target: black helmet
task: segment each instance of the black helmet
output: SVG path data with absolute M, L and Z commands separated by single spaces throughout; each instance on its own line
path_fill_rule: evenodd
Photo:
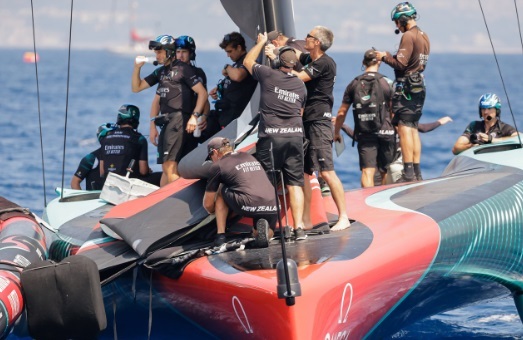
M 135 129 L 138 127 L 139 123 L 140 115 L 140 111 L 138 107 L 134 105 L 128 104 L 124 104 L 119 108 L 117 118 L 117 124 L 119 125 L 126 124 L 130 124 Z
M 149 41 L 149 50 L 160 50 L 162 49 L 166 51 L 167 57 L 169 59 L 173 58 L 175 55 L 175 49 L 174 44 L 175 40 L 172 36 L 168 35 L 161 35 L 157 37 L 155 38 L 157 39 Z
M 185 49 L 190 51 L 190 60 L 195 60 L 196 56 L 195 52 L 196 48 L 195 42 L 193 38 L 189 36 L 181 36 L 175 39 L 175 49 Z

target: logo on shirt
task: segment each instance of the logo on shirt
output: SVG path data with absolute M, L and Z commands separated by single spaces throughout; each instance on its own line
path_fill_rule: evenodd
M 280 88 L 276 86 L 274 89 L 274 93 L 278 94 L 278 99 L 286 102 L 293 103 L 300 99 L 300 95 L 294 92 L 285 90 Z

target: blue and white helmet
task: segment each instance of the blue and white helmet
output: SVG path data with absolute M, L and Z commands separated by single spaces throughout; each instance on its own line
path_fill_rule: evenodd
M 168 35 L 159 35 L 155 40 L 151 40 L 149 43 L 149 50 L 165 50 L 167 54 L 167 58 L 171 59 L 170 58 L 174 57 L 175 53 L 175 40 L 172 36 Z
M 501 102 L 499 98 L 496 94 L 492 93 L 486 93 L 479 98 L 478 109 L 479 113 L 479 117 L 482 118 L 481 109 L 490 108 L 495 108 L 497 117 L 500 117 Z
M 409 18 L 413 17 L 415 20 L 417 12 L 413 5 L 408 2 L 402 2 L 395 6 L 391 13 L 391 20 L 394 21 L 399 20 L 403 16 Z

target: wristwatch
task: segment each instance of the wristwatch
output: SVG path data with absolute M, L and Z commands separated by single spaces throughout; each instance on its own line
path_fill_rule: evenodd
M 223 68 L 223 70 L 226 70 L 228 66 L 231 66 L 229 64 L 225 64 Z
M 191 114 L 197 118 L 201 116 L 202 115 L 198 112 L 193 112 L 193 114 Z

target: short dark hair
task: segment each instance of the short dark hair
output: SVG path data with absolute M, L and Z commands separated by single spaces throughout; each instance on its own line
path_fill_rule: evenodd
M 225 49 L 228 45 L 232 45 L 233 48 L 237 48 L 237 46 L 241 46 L 243 50 L 246 50 L 246 43 L 244 38 L 240 33 L 236 32 L 232 32 L 228 34 L 227 34 L 223 37 L 222 42 L 219 44 L 220 48 Z

